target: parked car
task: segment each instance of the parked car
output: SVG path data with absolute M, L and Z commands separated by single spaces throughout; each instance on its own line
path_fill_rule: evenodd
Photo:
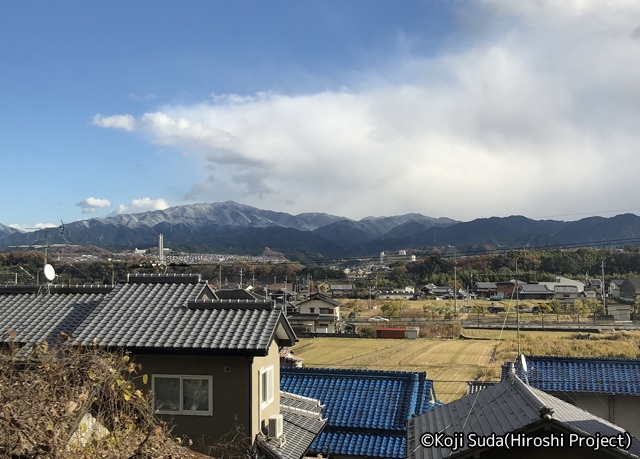
M 379 316 L 374 316 L 369 319 L 370 321 L 379 322 L 389 322 L 389 319 Z

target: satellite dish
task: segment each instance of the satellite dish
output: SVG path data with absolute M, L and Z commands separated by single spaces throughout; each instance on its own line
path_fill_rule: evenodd
M 56 276 L 55 270 L 51 264 L 46 264 L 44 268 L 44 274 L 47 279 L 47 280 L 52 281 L 55 279 L 55 274 Z
M 521 366 L 525 374 L 526 374 L 528 370 L 526 360 L 524 355 L 522 353 L 520 356 L 521 362 Z

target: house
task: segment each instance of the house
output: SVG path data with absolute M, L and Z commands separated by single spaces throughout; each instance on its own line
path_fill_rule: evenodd
M 526 376 L 530 386 L 544 391 L 606 420 L 622 427 L 635 436 L 640 436 L 640 419 L 637 414 L 640 410 L 640 359 L 568 357 L 536 356 L 526 356 L 527 370 Z M 522 380 L 525 376 L 521 362 L 517 361 L 515 369 Z M 503 379 L 508 372 L 511 362 L 503 364 L 502 373 Z
M 331 296 L 340 296 L 347 295 L 351 294 L 354 290 L 354 284 L 330 284 L 328 292 Z
M 451 287 L 435 287 L 430 290 L 429 294 L 434 295 L 438 298 L 452 298 L 454 294 L 454 289 Z
M 620 290 L 619 301 L 625 303 L 634 304 L 637 296 L 640 294 L 640 277 L 629 277 L 623 281 L 623 282 L 620 286 Z
M 585 283 L 585 291 L 591 291 L 596 292 L 596 297 L 601 297 L 602 293 L 602 281 L 599 279 L 587 279 Z
M 383 252 L 380 252 L 379 263 L 382 265 L 386 265 L 391 264 L 397 262 L 416 262 L 416 256 L 407 254 L 406 250 L 401 250 L 396 254 L 391 254 Z
M 299 368 L 302 368 L 303 364 L 304 358 L 295 355 L 291 348 L 284 347 L 280 351 L 280 366 L 283 367 L 287 366 L 291 366 Z
M 472 287 L 472 292 L 479 296 L 488 297 L 492 296 L 497 294 L 497 285 L 493 282 L 476 282 Z
M 279 381 L 279 347 L 294 345 L 296 337 L 283 312 L 266 299 L 234 298 L 222 299 L 197 275 L 128 275 L 126 281 L 115 286 L 0 286 L 0 341 L 6 344 L 28 345 L 45 341 L 56 344 L 62 331 L 75 337 L 72 344 L 128 350 L 148 376 L 148 385 L 137 379 L 142 389 L 152 390 L 154 407 L 158 415 L 174 425 L 173 434 L 190 436 L 196 445 L 209 445 L 238 426 L 244 426 L 245 433 L 252 441 L 258 438 L 268 426 L 271 418 L 281 415 Z
M 270 426 L 266 427 L 257 437 L 256 442 L 257 449 L 268 459 L 299 459 L 305 457 L 311 444 L 317 437 L 326 425 L 326 421 L 323 417 L 322 412 L 323 408 L 318 400 L 311 399 L 282 391 L 280 391 L 280 409 L 282 420 L 281 436 L 275 439 L 269 428 L 273 427 L 275 423 L 270 418 Z
M 624 279 L 613 279 L 609 284 L 609 298 L 616 300 L 620 299 L 620 288 L 622 284 L 624 281 Z
M 575 301 L 581 297 L 580 293 L 577 286 L 573 285 L 555 285 L 553 293 L 554 293 L 553 298 L 559 301 L 564 305 L 573 305 Z
M 586 459 L 599 458 L 627 458 L 640 456 L 640 442 L 636 439 L 626 435 L 624 429 L 527 384 L 510 371 L 501 382 L 433 409 L 410 420 L 407 424 L 407 459 L 484 458 L 518 459 L 523 458 L 557 458 L 578 457 Z M 624 444 L 613 441 L 605 447 L 601 442 L 594 446 L 602 437 L 613 437 L 617 439 L 619 434 Z
M 514 280 L 510 280 L 508 281 L 504 281 L 496 282 L 496 289 L 497 293 L 496 294 L 501 296 L 504 298 L 510 298 L 513 296 L 515 299 L 516 281 Z M 521 285 L 525 282 L 520 282 Z
M 307 300 L 300 302 L 297 306 L 299 312 L 288 317 L 290 322 L 298 331 L 312 333 L 336 333 L 337 329 L 337 323 L 340 319 L 340 309 L 341 303 L 322 293 L 314 293 Z
M 414 287 L 407 287 L 403 289 L 385 288 L 383 287 L 378 289 L 377 297 L 381 299 L 398 300 L 411 300 L 414 296 Z
M 310 453 L 336 458 L 379 458 L 400 459 L 405 457 L 406 439 L 406 421 L 438 406 L 432 382 L 426 378 L 426 372 L 383 371 L 315 368 L 282 368 L 281 373 L 281 388 L 288 392 L 320 400 L 324 408 L 323 415 L 327 420 L 327 424 L 310 449 Z
M 548 300 L 554 298 L 554 291 L 549 289 L 546 285 L 540 285 L 536 283 L 527 283 L 525 284 L 520 284 L 519 286 L 517 295 L 519 299 L 526 300 Z

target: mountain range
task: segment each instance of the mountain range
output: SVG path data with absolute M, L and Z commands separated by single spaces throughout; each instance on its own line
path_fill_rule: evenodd
M 614 245 L 635 244 L 640 236 L 640 217 L 633 214 L 624 214 L 609 218 L 592 217 L 570 222 L 551 220 L 535 220 L 520 216 L 481 218 L 466 223 L 446 218 L 435 218 L 416 213 L 386 217 L 367 217 L 357 221 L 323 213 L 305 213 L 296 215 L 259 209 L 230 201 L 219 203 L 186 205 L 148 212 L 82 220 L 65 224 L 64 235 L 54 229 L 48 230 L 48 242 L 90 245 L 111 249 L 144 248 L 157 245 L 157 235 L 163 233 L 165 246 L 177 250 L 260 255 L 267 247 L 293 258 L 308 257 L 340 258 L 354 256 L 372 256 L 381 251 L 410 250 L 423 251 L 455 245 L 461 253 L 466 250 L 585 245 Z M 8 249 L 12 246 L 39 244 L 44 242 L 44 230 L 26 233 L 0 224 L 0 249 Z

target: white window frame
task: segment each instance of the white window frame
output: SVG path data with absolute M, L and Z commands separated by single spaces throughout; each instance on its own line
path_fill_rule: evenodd
M 260 368 L 259 387 L 259 392 L 260 396 L 261 408 L 263 409 L 270 405 L 274 401 L 275 383 L 275 378 L 274 365 L 266 368 Z M 265 391 L 265 379 L 266 381 L 266 398 L 265 396 Z
M 213 416 L 213 377 L 205 375 L 186 375 L 164 374 L 152 374 L 152 393 L 155 393 L 156 378 L 171 378 L 180 380 L 180 392 L 179 396 L 180 406 L 180 410 L 165 410 L 159 409 L 156 411 L 155 404 L 155 395 L 153 398 L 153 410 L 160 414 L 184 415 L 203 416 Z M 199 379 L 208 381 L 208 410 L 185 410 L 183 406 L 184 400 L 184 395 L 183 391 L 184 387 L 184 379 Z

